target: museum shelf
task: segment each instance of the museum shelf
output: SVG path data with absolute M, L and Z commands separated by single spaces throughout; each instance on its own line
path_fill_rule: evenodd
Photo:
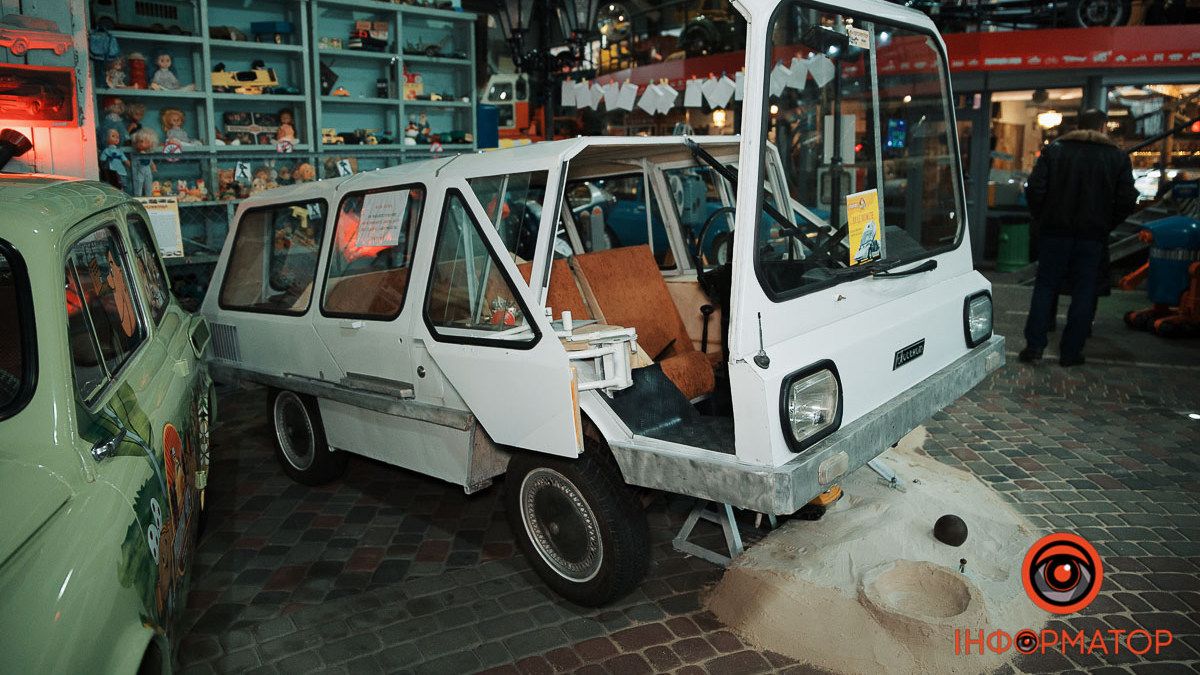
M 401 56 L 391 52 L 378 52 L 367 50 L 357 50 L 340 48 L 324 47 L 318 47 L 318 55 L 339 58 L 339 57 L 362 59 L 373 59 L 387 61 L 399 61 Z
M 129 97 L 133 98 L 140 97 L 167 99 L 206 99 L 207 93 L 203 91 L 165 90 L 126 88 L 111 89 L 97 87 L 94 92 L 98 96 L 106 96 Z
M 282 52 L 302 53 L 306 50 L 304 45 L 278 44 L 270 42 L 266 42 L 214 39 L 209 39 L 209 46 L 213 49 Z
M 200 36 L 188 35 L 176 35 L 168 33 L 156 33 L 125 30 L 112 30 L 108 33 L 119 41 L 128 41 L 199 45 L 203 42 L 204 38 Z

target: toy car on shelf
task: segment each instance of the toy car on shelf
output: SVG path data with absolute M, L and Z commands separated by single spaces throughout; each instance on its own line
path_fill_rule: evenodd
M 856 80 L 829 84 L 852 92 L 861 118 L 851 129 L 857 143 L 873 138 L 893 110 L 922 120 L 923 146 L 887 155 L 908 178 L 902 191 L 885 183 L 832 182 L 833 212 L 817 209 L 821 139 L 804 147 L 816 155 L 787 165 L 766 135 L 768 60 L 750 58 L 746 91 L 763 93 L 748 101 L 744 136 L 585 137 L 433 159 L 265 193 L 240 204 L 202 308 L 216 335 L 211 365 L 216 380 L 266 385 L 279 464 L 293 479 L 310 486 L 337 479 L 352 453 L 447 480 L 475 493 L 503 474 L 509 524 L 531 566 L 552 589 L 580 605 L 603 604 L 633 589 L 647 571 L 650 548 L 646 519 L 634 488 L 663 490 L 767 514 L 793 514 L 968 390 L 1004 362 L 1003 337 L 993 336 L 990 285 L 973 267 L 959 205 L 964 201 L 947 87 L 934 85 L 944 72 L 945 52 L 927 16 L 892 5 L 852 0 L 855 13 L 906 51 L 918 46 L 928 68 L 920 73 L 879 71 L 864 51 L 841 50 Z M 576 185 L 599 182 L 641 222 L 642 238 L 616 242 L 608 234 L 603 207 L 575 210 L 563 199 Z M 758 21 L 797 16 L 804 29 L 842 23 L 825 5 L 759 0 L 742 5 Z M 850 99 L 809 88 L 792 93 L 818 116 Z M 697 244 L 721 227 L 730 241 L 716 261 Z M 784 44 L 775 48 L 827 52 L 806 44 Z M 892 175 L 875 163 L 871 177 Z M 879 63 L 896 55 L 885 46 Z
M 19 14 L 9 14 L 0 18 L 0 47 L 7 47 L 13 56 L 21 56 L 30 50 L 46 49 L 51 51 L 56 55 L 62 55 L 71 45 L 71 36 L 60 32 L 57 23 L 50 20 Z
M 462 59 L 466 59 L 466 53 L 460 51 L 444 52 L 444 44 L 449 41 L 450 37 L 448 36 L 440 42 L 406 42 L 403 51 L 404 55 Z
M 280 87 L 279 82 L 273 69 L 262 67 L 257 67 L 242 71 L 226 71 L 223 63 L 217 63 L 211 74 L 211 82 L 214 92 L 231 92 L 249 95 L 256 95 L 263 94 L 266 89 Z
M 322 134 L 321 141 L 323 145 L 340 144 L 344 143 L 342 136 L 338 134 L 337 130 L 333 128 L 322 128 Z
M 209 476 L 209 427 L 215 413 L 215 395 L 203 357 L 210 337 L 205 319 L 182 310 L 173 296 L 147 212 L 137 200 L 103 183 L 51 176 L 5 174 L 0 177 L 0 207 L 10 216 L 0 223 L 0 395 L 0 506 L 8 516 L 0 520 L 0 648 L 7 669 L 22 672 L 166 672 L 172 665 Z

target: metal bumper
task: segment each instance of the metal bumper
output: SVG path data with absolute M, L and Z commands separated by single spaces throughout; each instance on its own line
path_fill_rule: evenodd
M 613 444 L 612 449 L 627 483 L 692 496 L 764 513 L 780 515 L 793 513 L 840 478 L 870 461 L 937 412 L 957 400 L 1005 362 L 1003 336 L 993 336 L 989 340 L 883 405 L 850 423 L 808 449 L 791 461 L 778 467 L 766 467 L 741 463 L 733 456 L 713 452 L 681 454 L 638 445 L 636 441 L 626 444 Z

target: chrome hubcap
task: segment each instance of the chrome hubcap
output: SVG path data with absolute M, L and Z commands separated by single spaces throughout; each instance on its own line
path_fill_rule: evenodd
M 573 582 L 585 582 L 595 577 L 600 570 L 603 554 L 603 548 L 596 517 L 574 484 L 560 473 L 548 468 L 537 468 L 528 473 L 521 484 L 519 496 L 522 519 L 527 533 L 540 557 L 560 576 Z
M 306 407 L 297 395 L 291 392 L 283 392 L 276 399 L 274 406 L 274 426 L 281 450 L 289 463 L 298 470 L 307 470 L 312 464 L 315 453 L 315 442 L 313 426 Z

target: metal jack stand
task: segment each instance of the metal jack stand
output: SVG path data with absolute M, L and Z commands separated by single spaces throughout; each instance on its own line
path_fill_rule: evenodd
M 738 557 L 744 549 L 739 527 L 731 505 L 712 503 L 713 509 L 709 508 L 710 502 L 699 499 L 692 509 L 680 531 L 673 540 L 673 548 L 681 552 L 695 556 L 723 567 L 728 567 L 734 558 Z M 729 555 L 725 555 L 698 545 L 687 540 L 700 519 L 719 525 L 723 531 Z M 778 524 L 774 515 L 768 515 L 767 519 L 772 529 Z M 756 525 L 760 520 L 756 520 Z

